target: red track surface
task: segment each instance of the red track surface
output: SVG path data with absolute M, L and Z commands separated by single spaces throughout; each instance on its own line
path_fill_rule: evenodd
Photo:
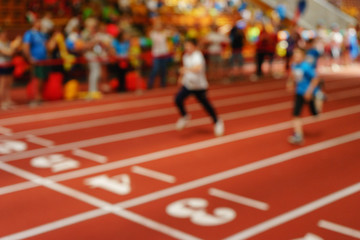
M 146 92 L 141 96 L 127 94 L 119 96 L 111 95 L 100 101 L 92 102 L 66 102 L 48 103 L 36 109 L 21 108 L 0 116 L 1 132 L 12 131 L 6 135 L 0 135 L 0 217 L 0 239 L 225 239 L 260 239 L 264 240 L 295 239 L 313 240 L 322 239 L 360 239 L 360 160 L 360 86 L 359 75 L 343 76 L 339 74 L 324 75 L 329 100 L 321 117 L 316 120 L 304 112 L 306 140 L 304 145 L 297 147 L 289 145 L 286 140 L 291 131 L 291 118 L 292 96 L 284 90 L 284 82 L 279 80 L 267 80 L 255 83 L 246 82 L 213 86 L 208 94 L 225 122 L 226 136 L 214 138 L 209 118 L 192 98 L 187 104 L 192 116 L 191 125 L 181 132 L 174 131 L 174 123 L 178 116 L 172 102 L 176 88 Z M 26 148 L 15 151 L 9 141 L 14 141 Z M 155 175 L 145 176 L 140 171 L 144 169 L 155 171 Z M 195 199 L 197 206 L 190 206 L 186 199 Z M 54 154 L 62 154 L 58 159 L 48 160 Z M 333 224 L 341 225 L 340 231 Z

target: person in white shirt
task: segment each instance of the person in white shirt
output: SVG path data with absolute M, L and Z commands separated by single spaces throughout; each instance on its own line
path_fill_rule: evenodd
M 224 66 L 223 67 L 223 62 L 222 55 L 223 47 L 222 45 L 230 42 L 230 39 L 225 35 L 219 32 L 218 28 L 215 26 L 213 26 L 211 32 L 206 35 L 205 40 L 208 46 L 207 49 L 207 53 L 209 57 L 209 72 L 208 76 L 210 81 L 214 80 L 215 81 L 219 80 L 222 77 L 223 73 L 222 71 Z
M 154 82 L 157 75 L 160 74 L 161 82 L 161 87 L 166 87 L 166 79 L 168 64 L 170 53 L 168 47 L 167 40 L 170 36 L 170 32 L 165 30 L 160 22 L 154 24 L 154 29 L 150 33 L 150 37 L 152 41 L 152 47 L 153 65 L 148 84 L 149 89 L 153 88 Z
M 219 119 L 213 107 L 209 101 L 206 95 L 208 87 L 208 83 L 206 77 L 205 60 L 202 53 L 197 49 L 197 41 L 194 39 L 187 39 L 184 45 L 185 49 L 185 53 L 183 57 L 183 66 L 180 70 L 180 75 L 179 84 L 182 86 L 180 90 L 177 94 L 175 99 L 175 103 L 181 115 L 179 119 L 176 124 L 176 129 L 181 130 L 185 128 L 190 119 L 190 117 L 187 113 L 184 106 L 184 102 L 187 97 L 193 94 L 211 117 L 213 121 L 214 125 L 214 134 L 217 136 L 222 136 L 224 133 L 224 125 L 223 120 Z

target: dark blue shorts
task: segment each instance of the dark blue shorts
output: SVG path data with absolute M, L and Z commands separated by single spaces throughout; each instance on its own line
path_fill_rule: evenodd
M 12 75 L 14 70 L 14 67 L 12 66 L 8 67 L 0 67 L 0 75 Z

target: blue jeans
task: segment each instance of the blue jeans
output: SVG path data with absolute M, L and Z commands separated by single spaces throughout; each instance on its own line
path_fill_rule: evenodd
M 157 75 L 160 74 L 161 84 L 162 88 L 166 86 L 166 79 L 168 63 L 169 58 L 154 58 L 152 71 L 151 71 L 149 80 L 148 85 L 148 87 L 149 89 L 153 88 L 154 82 Z

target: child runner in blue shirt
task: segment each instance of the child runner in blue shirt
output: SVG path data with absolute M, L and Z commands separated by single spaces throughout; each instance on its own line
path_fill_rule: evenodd
M 288 90 L 294 90 L 294 82 L 295 84 L 295 99 L 294 103 L 293 116 L 294 134 L 288 138 L 290 143 L 295 144 L 300 144 L 304 142 L 304 137 L 302 123 L 300 116 L 304 103 L 308 104 L 311 112 L 315 117 L 319 112 L 315 104 L 315 96 L 319 89 L 318 85 L 320 80 L 316 76 L 316 72 L 312 65 L 309 62 L 305 61 L 306 55 L 306 51 L 297 47 L 294 52 L 292 72 L 288 81 L 287 86 Z

